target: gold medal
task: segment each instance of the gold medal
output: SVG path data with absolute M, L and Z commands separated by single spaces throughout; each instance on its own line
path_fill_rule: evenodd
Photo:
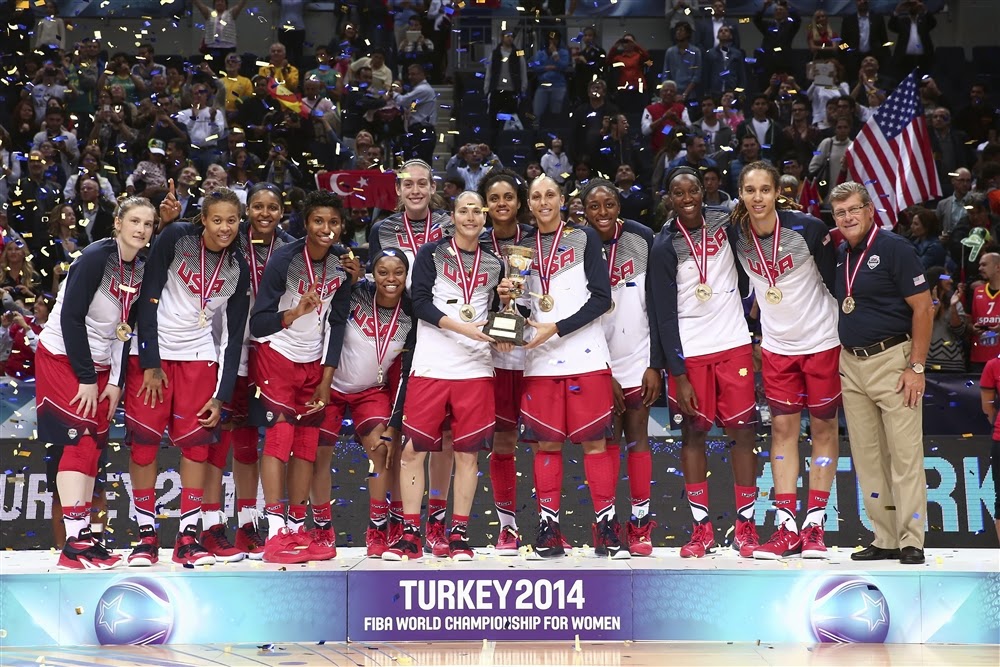
M 120 322 L 116 327 L 115 332 L 116 337 L 122 342 L 126 342 L 131 335 L 133 330 L 130 325 L 124 322 Z
M 856 308 L 856 301 L 853 297 L 849 296 L 845 298 L 845 299 L 842 305 L 842 309 L 843 313 L 848 314 L 852 313 Z
M 471 304 L 464 304 L 460 307 L 459 312 L 460 318 L 465 322 L 472 322 L 475 318 L 476 314 L 475 310 Z
M 199 322 L 198 324 L 199 328 L 206 328 L 208 321 L 208 316 L 206 308 L 202 308 L 199 314 Z
M 772 286 L 767 289 L 765 296 L 765 300 L 770 304 L 775 305 L 780 303 L 783 296 L 781 291 L 777 286 Z
M 543 294 L 539 301 L 539 307 L 541 311 L 545 312 L 549 312 L 553 310 L 554 306 L 554 298 L 548 294 Z
M 702 302 L 707 302 L 713 295 L 713 290 L 707 283 L 699 283 L 695 289 L 695 295 L 698 300 Z
M 376 378 L 376 384 L 380 386 L 384 384 L 384 372 L 380 365 Z
M 612 298 L 611 306 L 606 312 L 606 314 L 610 314 L 614 312 L 616 308 L 616 304 Z

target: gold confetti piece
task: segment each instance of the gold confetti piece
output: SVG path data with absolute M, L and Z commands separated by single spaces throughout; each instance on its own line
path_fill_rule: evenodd
M 77 606 L 76 608 L 75 606 L 75 613 L 78 615 L 82 615 L 85 609 L 81 606 Z

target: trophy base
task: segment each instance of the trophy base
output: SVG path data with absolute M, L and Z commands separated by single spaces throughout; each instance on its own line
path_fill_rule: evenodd
M 498 343 L 503 342 L 510 343 L 516 346 L 521 346 L 525 344 L 524 337 L 525 317 L 517 313 L 503 312 L 490 312 L 488 318 L 487 323 L 483 329 L 484 333 L 492 338 Z

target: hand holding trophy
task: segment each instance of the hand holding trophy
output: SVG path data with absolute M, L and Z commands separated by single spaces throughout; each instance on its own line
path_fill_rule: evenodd
M 502 250 L 507 266 L 507 279 L 510 284 L 509 295 L 510 299 L 501 311 L 490 313 L 483 332 L 498 342 L 510 343 L 516 346 L 525 345 L 524 336 L 525 318 L 516 310 L 515 301 L 525 293 L 527 277 L 530 272 L 535 253 L 533 248 L 518 246 L 508 246 Z

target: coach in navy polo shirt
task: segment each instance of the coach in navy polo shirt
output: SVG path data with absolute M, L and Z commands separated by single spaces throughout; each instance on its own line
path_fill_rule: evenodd
M 924 368 L 932 330 L 933 307 L 921 264 L 913 246 L 901 237 L 879 228 L 875 221 L 875 210 L 865 186 L 854 181 L 836 186 L 829 196 L 835 220 L 846 241 L 838 251 L 835 295 L 840 306 L 839 333 L 844 349 L 840 357 L 843 399 L 852 453 L 866 512 L 874 527 L 875 539 L 869 547 L 851 554 L 853 560 L 899 559 L 902 564 L 923 564 L 923 547 L 927 505 L 923 450 L 922 399 L 925 385 Z

